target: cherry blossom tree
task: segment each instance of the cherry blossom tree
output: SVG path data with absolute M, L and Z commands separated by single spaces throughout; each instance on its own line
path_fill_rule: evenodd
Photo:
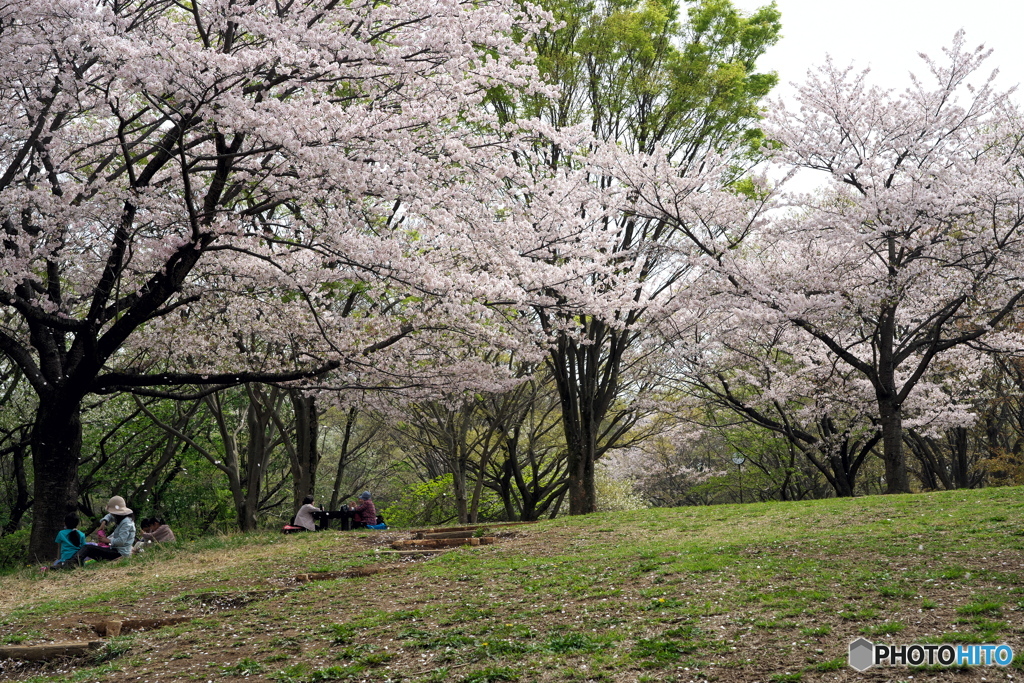
M 1020 171 L 1021 122 L 1007 95 L 978 73 L 987 51 L 966 49 L 960 33 L 941 64 L 925 57 L 929 81 L 913 78 L 910 87 L 898 93 L 868 86 L 867 75 L 827 63 L 798 90 L 799 111 L 775 110 L 768 133 L 780 142 L 779 163 L 818 173 L 826 187 L 817 194 L 790 197 L 792 212 L 774 218 L 741 253 L 720 258 L 735 296 L 728 300 L 756 325 L 786 324 L 801 332 L 832 363 L 861 381 L 873 400 L 873 415 L 881 434 L 887 492 L 910 491 L 904 449 L 904 425 L 910 411 L 917 422 L 964 424 L 968 410 L 957 408 L 936 378 L 942 362 L 969 366 L 980 358 L 970 350 L 1019 351 L 1022 340 L 1001 327 L 1024 295 L 1022 226 L 1024 222 L 1024 192 Z
M 779 14 L 772 5 L 745 17 L 727 1 L 693 2 L 684 13 L 675 0 L 617 0 L 603 4 L 556 0 L 544 4 L 560 23 L 538 34 L 534 40 L 542 73 L 560 86 L 555 96 L 544 94 L 510 103 L 506 97 L 492 99 L 504 121 L 537 117 L 558 129 L 587 128 L 595 154 L 585 160 L 595 186 L 634 190 L 633 181 L 646 182 L 649 171 L 684 178 L 690 200 L 702 191 L 718 199 L 735 169 L 717 158 L 727 150 L 735 151 L 732 162 L 742 157 L 736 141 L 758 139 L 759 102 L 775 83 L 775 75 L 756 73 L 756 61 L 779 36 Z M 570 513 L 579 514 L 596 511 L 595 465 L 609 450 L 619 447 L 640 417 L 628 397 L 637 393 L 647 358 L 646 331 L 662 314 L 678 283 L 691 275 L 692 262 L 681 255 L 698 236 L 657 215 L 624 210 L 603 221 L 591 221 L 585 234 L 559 230 L 560 239 L 535 255 L 538 261 L 554 265 L 574 258 L 586 263 L 581 278 L 546 290 L 551 299 L 533 307 L 539 326 L 552 341 L 547 362 L 559 392 L 568 459 Z M 555 139 L 530 160 L 538 170 L 580 163 Z
M 665 380 L 690 396 L 704 410 L 692 411 L 708 417 L 690 418 L 711 428 L 743 422 L 783 437 L 790 451 L 810 463 L 831 486 L 836 496 L 854 496 L 858 472 L 881 439 L 872 417 L 870 392 L 854 371 L 838 366 L 828 354 L 787 323 L 768 327 L 760 318 L 746 318 L 740 308 L 708 315 L 698 329 L 699 344 L 676 338 L 671 362 L 666 365 Z
M 722 467 L 727 461 L 722 443 L 716 440 L 712 448 L 704 450 L 701 437 L 708 434 L 688 429 L 690 425 L 674 416 L 661 416 L 661 422 L 672 422 L 662 426 L 657 435 L 611 454 L 601 461 L 601 466 L 613 479 L 628 481 L 648 504 L 658 507 L 676 506 L 703 503 L 701 499 L 693 494 L 693 489 L 710 480 L 728 474 Z
M 511 239 L 534 226 L 507 194 L 518 182 L 514 166 L 503 161 L 520 139 L 479 104 L 499 84 L 528 91 L 536 81 L 529 54 L 515 36 L 534 29 L 533 19 L 501 0 L 480 3 L 434 0 L 281 3 L 211 0 L 116 3 L 92 0 L 14 0 L 0 8 L 0 108 L 0 188 L 3 247 L 0 253 L 0 351 L 17 366 L 39 399 L 31 440 L 35 488 L 31 554 L 48 554 L 64 513 L 75 504 L 83 400 L 87 395 L 130 391 L 160 394 L 162 387 L 296 381 L 337 369 L 336 382 L 356 386 L 363 371 L 394 377 L 396 364 L 366 360 L 426 330 L 459 328 L 497 336 L 501 326 L 484 320 L 495 302 L 509 304 L 509 291 L 536 291 L 543 275 L 508 276 L 520 254 Z M 578 182 L 549 175 L 532 209 L 549 200 L 555 211 Z

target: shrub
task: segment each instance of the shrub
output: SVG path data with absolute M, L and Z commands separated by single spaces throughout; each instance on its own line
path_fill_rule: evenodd
M 394 527 L 435 526 L 452 522 L 458 518 L 455 498 L 453 494 L 453 475 L 447 474 L 426 482 L 413 484 L 406 488 L 398 501 L 381 511 L 388 525 Z M 492 491 L 486 490 L 482 495 L 478 511 L 479 521 L 494 521 L 502 518 L 504 509 L 499 498 Z
M 0 571 L 10 571 L 18 568 L 27 563 L 28 559 L 28 550 L 30 531 L 26 528 L 0 537 Z
M 615 512 L 645 509 L 649 507 L 643 499 L 635 491 L 631 482 L 627 480 L 613 478 L 605 468 L 598 468 L 595 473 L 595 483 L 598 512 Z
M 381 512 L 390 527 L 407 527 L 443 524 L 457 518 L 454 496 L 450 495 L 454 480 L 450 473 L 426 482 L 413 484 L 406 488 L 399 500 Z

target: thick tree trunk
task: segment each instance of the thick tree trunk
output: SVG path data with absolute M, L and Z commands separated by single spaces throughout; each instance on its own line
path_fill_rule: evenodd
M 257 526 L 256 516 L 259 506 L 266 469 L 269 458 L 268 442 L 272 439 L 267 433 L 270 418 L 268 412 L 273 409 L 271 400 L 261 403 L 265 399 L 261 391 L 247 387 L 250 400 L 246 415 L 248 438 L 246 449 L 246 461 L 244 506 L 238 513 L 239 529 L 244 532 L 256 530 Z
M 883 447 L 883 459 L 885 468 L 886 490 L 887 494 L 911 493 L 903 445 L 902 421 L 901 408 L 893 397 L 883 396 L 879 398 L 879 408 Z
M 968 455 L 968 433 L 966 428 L 954 428 L 950 435 L 952 480 L 958 489 L 973 488 L 975 484 L 972 480 L 970 474 L 970 465 Z
M 78 487 L 77 467 L 80 457 L 82 442 L 81 405 L 79 400 L 52 397 L 41 398 L 31 436 L 34 478 L 34 517 L 29 546 L 29 557 L 32 562 L 47 563 L 56 558 L 55 536 L 64 528 L 64 515 L 77 509 Z
M 596 456 L 594 447 L 588 447 L 588 440 L 584 434 L 573 434 L 570 441 L 567 427 L 568 465 L 568 471 L 569 515 L 588 514 L 597 511 L 597 501 L 595 477 L 595 470 Z
M 292 460 L 293 502 L 293 512 L 297 512 L 302 503 L 303 498 L 307 495 L 315 495 L 316 475 L 319 462 L 318 439 L 319 424 L 315 397 L 303 394 L 298 390 L 293 389 L 288 391 L 295 418 L 295 447 Z
M 495 479 L 496 491 L 502 501 L 506 519 L 511 520 L 516 519 L 519 515 L 516 509 L 512 486 L 513 468 L 518 466 L 515 455 L 515 445 L 510 445 L 506 450 L 507 456 L 501 465 L 500 472 Z M 526 504 L 525 498 L 520 506 L 525 514 Z
M 570 340 L 560 340 L 559 346 L 550 353 L 551 368 L 560 396 L 563 427 L 567 450 L 569 509 L 571 515 L 588 514 L 597 511 L 596 486 L 594 476 L 596 463 L 599 457 L 598 432 L 607 415 L 612 401 L 617 395 L 621 344 L 612 344 L 607 358 L 602 356 L 605 325 L 595 320 L 591 322 L 592 344 L 582 345 Z M 612 444 L 604 443 L 605 448 Z
M 837 455 L 830 458 L 831 470 L 830 475 L 827 479 L 837 497 L 852 497 L 854 494 L 854 482 L 852 477 L 848 475 L 841 455 Z
M 241 531 L 248 531 L 254 528 L 255 521 L 252 522 L 252 527 L 246 527 L 246 518 L 245 514 L 246 506 L 246 496 L 240 473 L 235 466 L 226 472 L 229 488 L 236 513 L 236 518 L 238 526 Z

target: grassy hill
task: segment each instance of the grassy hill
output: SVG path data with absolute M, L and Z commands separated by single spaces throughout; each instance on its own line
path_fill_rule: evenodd
M 110 638 L 95 656 L 45 664 L 0 662 L 0 679 L 43 681 L 439 681 L 740 681 L 747 682 L 897 680 L 991 681 L 1024 679 L 1024 572 L 1024 500 L 1021 489 L 1005 488 L 904 496 L 656 510 L 561 519 L 501 530 L 498 543 L 411 562 L 380 553 L 402 531 L 233 536 L 157 549 L 128 562 L 57 573 L 30 570 L 0 578 L 0 644 L 96 639 L 88 624 L 111 620 L 182 618 L 178 623 Z M 1010 667 L 877 667 L 860 674 L 847 666 L 848 643 L 859 637 L 890 643 L 1008 643 L 1019 653 Z M 311 572 L 343 572 L 344 578 L 300 583 L 295 576 Z

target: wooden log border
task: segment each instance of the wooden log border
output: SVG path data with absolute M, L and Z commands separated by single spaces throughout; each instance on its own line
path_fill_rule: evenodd
M 76 657 L 91 654 L 103 647 L 106 641 L 100 640 L 88 641 L 57 642 L 37 645 L 0 646 L 0 659 L 14 659 L 36 661 L 53 659 L 61 657 Z

